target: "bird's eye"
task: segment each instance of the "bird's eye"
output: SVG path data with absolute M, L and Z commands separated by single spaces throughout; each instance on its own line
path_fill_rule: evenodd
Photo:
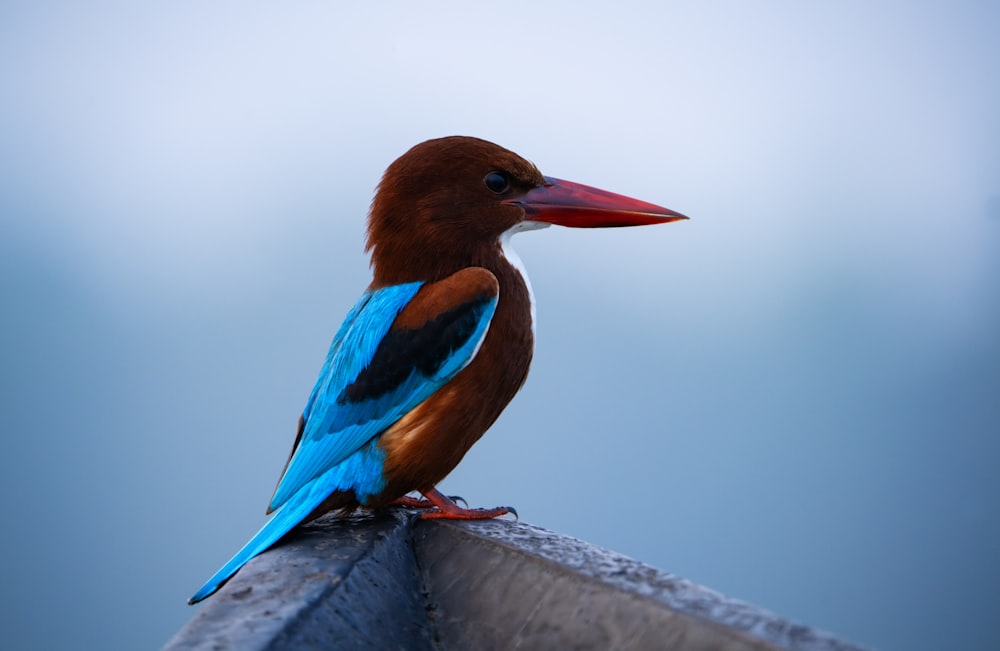
M 495 193 L 499 194 L 507 190 L 510 186 L 509 180 L 505 174 L 501 172 L 491 172 L 485 176 L 484 183 L 488 189 Z

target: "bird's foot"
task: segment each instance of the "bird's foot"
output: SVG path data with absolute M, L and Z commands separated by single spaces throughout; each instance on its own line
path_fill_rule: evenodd
M 414 508 L 419 509 L 432 508 L 433 504 L 425 499 L 407 495 L 398 498 L 389 503 L 389 506 L 397 506 L 407 508 Z
M 429 500 L 424 498 L 416 497 L 409 495 L 405 495 L 390 502 L 388 506 L 397 506 L 406 508 L 425 509 L 436 508 L 436 504 Z M 452 495 L 445 498 L 454 502 L 460 502 L 468 507 L 467 501 L 462 496 Z
M 504 506 L 487 509 L 481 508 L 462 508 L 447 496 L 432 488 L 422 493 L 426 499 L 410 498 L 422 502 L 428 502 L 436 509 L 424 511 L 420 515 L 420 519 L 438 519 L 471 520 L 490 519 L 513 513 L 516 520 L 519 516 L 513 507 Z

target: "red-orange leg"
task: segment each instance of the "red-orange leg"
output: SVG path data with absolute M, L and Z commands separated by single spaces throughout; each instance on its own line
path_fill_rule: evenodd
M 392 501 L 389 505 L 392 506 L 398 506 L 406 508 L 414 508 L 418 509 L 433 508 L 434 506 L 430 501 L 426 499 L 405 495 Z
M 489 519 L 512 513 L 517 519 L 517 512 L 513 507 L 505 506 L 488 509 L 473 509 L 460 507 L 453 501 L 433 487 L 427 491 L 421 491 L 427 502 L 431 503 L 437 510 L 424 511 L 420 515 L 420 519 L 441 519 L 470 520 Z

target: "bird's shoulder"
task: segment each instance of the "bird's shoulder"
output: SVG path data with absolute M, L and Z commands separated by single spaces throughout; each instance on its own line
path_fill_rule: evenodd
M 436 282 L 425 283 L 396 317 L 391 329 L 403 329 L 412 330 L 421 328 L 443 315 L 472 303 L 494 299 L 499 295 L 499 284 L 495 275 L 487 269 L 480 267 L 466 267 Z

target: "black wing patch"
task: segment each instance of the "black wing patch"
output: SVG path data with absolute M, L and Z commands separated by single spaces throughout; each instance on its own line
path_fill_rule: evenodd
M 390 330 L 379 344 L 370 363 L 351 384 L 345 387 L 336 400 L 337 404 L 356 403 L 378 398 L 397 389 L 416 371 L 426 377 L 434 375 L 451 355 L 468 341 L 476 329 L 487 307 L 494 298 L 489 295 L 483 295 L 442 313 L 419 328 Z

